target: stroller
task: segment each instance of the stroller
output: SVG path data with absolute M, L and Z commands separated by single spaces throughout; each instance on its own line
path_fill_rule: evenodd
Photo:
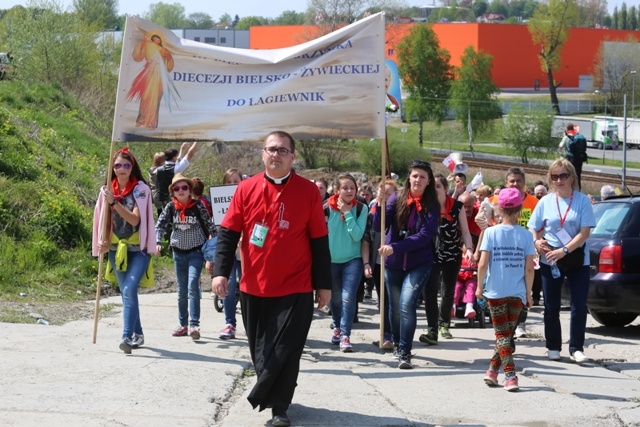
M 477 287 L 477 268 L 470 266 L 468 260 L 463 259 L 454 291 L 454 304 L 455 310 L 454 317 L 460 319 L 467 319 L 469 323 L 469 327 L 475 327 L 476 320 L 481 328 L 486 328 L 486 317 L 489 311 L 482 308 L 477 302 L 475 296 L 475 291 Z M 465 298 L 468 302 L 472 298 L 473 302 L 466 303 L 462 302 Z M 470 305 L 468 304 L 472 304 L 472 310 Z

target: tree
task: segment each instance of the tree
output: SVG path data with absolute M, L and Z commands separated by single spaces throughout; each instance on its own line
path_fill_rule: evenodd
M 496 14 L 500 14 L 506 17 L 508 16 L 508 11 L 507 6 L 501 1 L 503 0 L 494 0 L 489 4 L 487 12 Z
M 73 0 L 73 7 L 75 12 L 83 23 L 100 31 L 111 29 L 114 29 L 118 24 L 118 0 Z
M 376 11 L 385 10 L 388 8 L 399 8 L 403 3 L 399 0 L 307 0 L 308 12 L 321 20 L 317 23 L 332 28 L 325 33 L 331 32 L 343 25 L 352 23 L 363 17 L 366 12 L 372 13 Z
M 401 77 L 409 96 L 405 103 L 404 112 L 405 116 L 411 117 L 415 116 L 419 123 L 419 145 L 423 146 L 423 121 L 434 121 L 439 125 L 448 112 L 447 107 L 447 101 L 453 75 L 453 70 L 450 64 L 450 55 L 447 50 L 440 48 L 438 38 L 429 24 L 419 24 L 412 27 L 409 33 L 397 46 L 398 65 Z
M 507 147 L 520 157 L 522 163 L 528 163 L 529 157 L 538 158 L 542 157 L 548 153 L 554 153 L 557 149 L 557 143 L 551 136 L 553 117 L 552 113 L 549 109 L 547 103 L 541 103 L 528 110 L 523 109 L 522 105 L 515 103 L 511 108 L 509 114 L 506 119 L 503 129 L 503 139 Z
M 149 11 L 145 14 L 144 18 L 156 24 L 169 29 L 174 28 L 185 28 L 187 21 L 185 17 L 185 8 L 179 3 L 168 4 L 168 3 L 159 2 L 150 4 Z
M 189 14 L 187 19 L 187 23 L 189 28 L 203 29 L 209 29 L 213 27 L 213 21 L 211 16 L 205 13 L 198 12 Z
M 236 14 L 232 22 L 232 27 L 235 28 L 238 24 L 240 22 L 240 18 L 238 14 Z
M 579 21 L 581 27 L 593 27 L 597 24 L 604 24 L 604 19 L 608 14 L 606 1 L 602 0 L 577 0 L 577 4 L 579 8 Z
M 283 12 L 278 16 L 274 19 L 273 23 L 277 25 L 303 25 L 305 21 L 305 14 L 301 12 L 299 13 L 293 10 L 287 10 Z
M 540 46 L 540 60 L 542 71 L 546 71 L 552 106 L 557 115 L 561 114 L 557 94 L 557 88 L 561 86 L 562 81 L 556 83 L 552 73 L 561 67 L 561 52 L 567 40 L 571 26 L 577 23 L 578 17 L 578 10 L 575 0 L 549 0 L 547 4 L 541 4 L 528 24 L 528 28 L 534 43 Z
M 267 23 L 264 17 L 251 16 L 241 18 L 239 21 L 234 27 L 234 29 L 241 30 L 248 30 L 252 26 L 260 26 L 268 24 Z
M 627 7 L 626 3 L 623 2 L 621 7 L 620 14 L 619 29 L 621 29 L 625 30 L 629 28 L 628 25 L 628 14 Z
M 491 72 L 493 56 L 481 51 L 477 52 L 469 45 L 465 50 L 461 60 L 461 67 L 455 67 L 456 78 L 451 84 L 451 102 L 456 114 L 456 119 L 461 122 L 464 128 L 469 129 L 470 145 L 472 141 L 472 131 L 479 132 L 491 126 L 494 120 L 500 116 L 500 109 L 496 97 L 499 89 L 492 80 Z
M 473 3 L 472 9 L 476 18 L 477 18 L 485 14 L 488 8 L 488 6 L 487 2 L 483 0 L 480 0 Z
M 219 17 L 218 22 L 216 25 L 219 28 L 223 28 L 230 27 L 233 19 L 232 18 L 227 12 Z
M 73 92 L 81 99 L 91 99 L 91 105 L 102 114 L 112 115 L 116 85 L 116 78 L 111 57 L 105 57 L 103 52 L 96 44 L 97 34 L 82 22 L 77 14 L 64 13 L 56 0 L 30 0 L 25 8 L 16 8 L 7 24 L 7 36 L 6 43 L 16 59 L 14 63 L 15 71 L 15 78 L 27 81 L 54 82 Z
M 629 29 L 633 30 L 637 30 L 639 29 L 638 16 L 639 12 L 636 6 L 632 6 L 629 10 Z
M 633 83 L 633 75 L 630 71 L 640 71 L 640 43 L 631 36 L 626 43 L 619 43 L 603 44 L 598 53 L 595 66 L 594 84 L 600 94 L 599 98 L 603 105 L 607 103 L 607 114 L 612 114 L 619 117 L 623 115 L 624 94 L 628 95 L 628 104 L 632 103 L 631 94 L 639 85 Z

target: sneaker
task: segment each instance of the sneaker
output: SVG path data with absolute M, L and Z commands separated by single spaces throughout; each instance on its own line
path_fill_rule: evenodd
M 444 324 L 439 327 L 440 336 L 445 339 L 452 339 L 453 337 L 449 330 L 449 327 L 446 325 Z
M 192 327 L 191 329 L 190 327 L 189 333 L 190 337 L 194 340 L 196 340 L 200 339 L 201 336 L 198 327 Z
M 514 376 L 507 378 L 504 383 L 504 388 L 505 390 L 510 392 L 514 392 L 519 390 L 518 380 L 517 376 L 514 375 Z
M 144 345 L 144 336 L 142 335 L 133 334 L 132 341 L 131 339 L 132 344 L 131 345 L 134 349 Z
M 340 344 L 341 340 L 340 335 L 340 330 L 339 328 L 335 328 L 333 331 L 333 334 L 331 338 L 331 344 L 336 345 Z
M 233 325 L 229 324 L 227 324 L 224 329 L 221 330 L 219 336 L 220 339 L 235 339 L 235 335 L 236 329 Z
M 403 351 L 399 354 L 399 361 L 398 368 L 401 369 L 413 369 L 413 365 L 411 363 L 411 354 Z
M 468 319 L 470 319 L 475 318 L 476 314 L 476 312 L 473 307 L 472 305 L 467 305 L 465 311 L 464 317 Z
M 575 351 L 570 355 L 570 359 L 575 362 L 581 364 L 579 363 L 584 363 L 590 360 L 582 351 Z
M 132 352 L 132 342 L 130 338 L 123 338 L 119 346 L 119 349 L 123 351 L 126 354 L 131 354 Z
M 429 329 L 427 333 L 425 334 L 420 335 L 419 340 L 421 342 L 430 345 L 437 345 L 438 341 L 438 335 L 436 331 Z
M 343 335 L 340 339 L 339 347 L 341 352 L 349 353 L 353 351 L 352 345 L 351 345 L 349 336 Z
M 486 385 L 491 386 L 497 386 L 499 385 L 498 380 L 498 373 L 490 369 L 488 370 L 487 370 L 484 377 L 484 381 Z
M 397 347 L 394 346 L 393 354 L 393 358 L 397 360 L 401 359 L 400 358 L 400 352 Z
M 561 360 L 561 358 L 560 351 L 556 350 L 548 350 L 547 355 L 548 359 L 550 360 L 557 361 Z
M 176 337 L 180 337 L 188 335 L 188 328 L 185 326 L 180 326 L 180 327 L 176 329 L 172 332 L 172 336 Z
M 527 337 L 526 325 L 523 323 L 522 323 L 518 325 L 515 331 L 515 337 L 518 338 L 523 338 Z

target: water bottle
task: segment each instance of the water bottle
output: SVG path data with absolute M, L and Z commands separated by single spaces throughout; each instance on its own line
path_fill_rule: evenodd
M 477 301 L 478 306 L 483 310 L 486 310 L 488 306 L 486 299 L 482 298 L 478 298 Z
M 557 267 L 557 263 L 554 263 L 550 265 L 552 277 L 556 279 L 561 277 L 561 273 L 558 266 Z

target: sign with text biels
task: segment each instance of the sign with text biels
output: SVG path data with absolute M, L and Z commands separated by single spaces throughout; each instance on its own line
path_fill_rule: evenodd
M 224 185 L 222 186 L 210 186 L 210 192 L 211 204 L 213 215 L 213 221 L 216 226 L 220 225 L 228 209 L 237 187 L 237 185 Z
M 168 30 L 138 17 L 128 16 L 125 28 L 112 139 L 116 141 L 237 141 L 261 139 L 274 130 L 285 130 L 298 139 L 382 138 L 385 126 L 385 96 L 384 13 L 378 13 L 319 38 L 293 47 L 269 50 L 257 50 L 219 47 L 180 38 Z

